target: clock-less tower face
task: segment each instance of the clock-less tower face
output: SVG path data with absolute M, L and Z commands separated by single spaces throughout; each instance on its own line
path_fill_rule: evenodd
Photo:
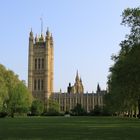
M 53 41 L 52 37 L 49 32 L 48 30 L 45 39 L 41 33 L 41 35 L 38 39 L 37 36 L 34 40 L 33 34 L 30 33 L 29 44 L 29 53 L 28 78 L 28 85 L 29 89 L 32 93 L 33 97 L 38 98 L 44 101 L 48 99 L 51 95 L 53 91 Z

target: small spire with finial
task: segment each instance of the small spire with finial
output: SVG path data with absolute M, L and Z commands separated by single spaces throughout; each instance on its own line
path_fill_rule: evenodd
M 31 27 L 30 36 L 33 36 L 32 28 Z
M 34 40 L 33 32 L 32 31 L 32 27 L 29 35 L 29 40 L 32 41 Z
M 99 83 L 97 85 L 97 92 L 100 92 L 101 90 Z
M 47 29 L 46 35 L 49 37 L 51 36 L 48 26 Z

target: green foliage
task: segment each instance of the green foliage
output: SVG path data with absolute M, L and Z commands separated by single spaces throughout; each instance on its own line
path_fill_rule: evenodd
M 31 105 L 31 99 L 30 94 L 27 89 L 25 85 L 21 82 L 19 83 L 12 89 L 9 101 L 8 106 L 10 110 L 10 113 L 26 113 L 29 109 L 29 108 Z
M 81 104 L 77 103 L 77 105 L 71 110 L 72 114 L 73 115 L 77 116 L 86 115 L 86 110 L 85 112 L 84 108 L 82 108 Z
M 111 108 L 109 109 L 113 112 L 130 112 L 134 111 L 136 114 L 137 110 L 138 105 L 139 107 L 140 101 L 140 73 L 140 46 L 140 8 L 129 9 L 129 8 L 125 10 L 124 11 L 122 15 L 123 19 L 121 24 L 126 25 L 131 28 L 130 30 L 130 34 L 128 35 L 127 36 L 125 40 L 120 43 L 121 49 L 118 56 L 114 56 L 113 59 L 115 63 L 114 64 L 110 69 L 110 74 L 108 78 L 108 85 L 109 93 L 105 96 L 106 105 Z M 140 112 L 140 107 L 139 110 Z
M 49 99 L 47 102 L 49 105 L 47 109 L 48 110 L 44 110 L 44 114 L 42 115 L 49 116 L 57 116 L 61 115 L 59 111 L 59 106 L 58 102 L 52 99 Z
M 41 115 L 43 113 L 44 109 L 44 103 L 40 100 L 36 99 L 32 102 L 31 109 L 31 115 Z
M 28 108 L 30 107 L 32 98 L 30 92 L 29 94 L 28 90 L 24 84 L 24 83 L 19 80 L 17 75 L 15 75 L 13 71 L 9 70 L 7 70 L 4 66 L 0 64 L 0 112 L 7 112 L 11 114 L 16 113 L 22 113 L 27 112 Z
M 3 101 L 1 97 L 0 98 L 0 113 L 2 111 L 3 107 Z
M 110 116 L 111 114 L 110 109 L 106 106 L 100 106 L 96 105 L 93 110 L 90 111 L 89 115 L 94 116 Z
M 57 101 L 50 99 L 49 100 L 49 108 L 48 112 L 53 114 L 54 113 L 58 113 L 59 111 L 59 105 Z

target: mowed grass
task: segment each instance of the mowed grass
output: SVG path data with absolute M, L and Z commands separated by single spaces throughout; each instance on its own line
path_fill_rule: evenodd
M 17 117 L 15 118 L 0 118 L 0 140 L 140 140 L 140 120 L 138 119 L 119 118 L 113 117 L 60 117 Z

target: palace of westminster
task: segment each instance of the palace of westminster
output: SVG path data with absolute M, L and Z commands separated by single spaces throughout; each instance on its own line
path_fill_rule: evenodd
M 54 55 L 53 50 L 54 52 L 53 38 L 52 34 L 51 34 L 48 29 L 45 36 L 45 38 L 42 33 L 38 38 L 38 36 L 34 37 L 32 30 L 31 31 L 29 35 L 29 47 L 28 68 L 28 87 L 34 98 L 37 98 L 42 100 L 47 107 L 47 102 L 50 98 L 58 102 L 59 106 L 59 110 L 65 112 L 65 111 L 69 111 L 74 108 L 77 104 L 78 102 L 88 113 L 91 109 L 92 111 L 96 105 L 101 106 L 103 106 L 103 97 L 106 92 L 105 90 L 101 90 L 99 84 L 97 85 L 97 89 L 96 93 L 84 93 L 84 87 L 82 83 L 82 81 L 78 74 L 78 70 L 77 72 L 74 85 L 69 84 L 67 88 L 67 92 L 66 93 L 62 93 L 61 91 L 56 93 L 53 88 L 54 74 Z

